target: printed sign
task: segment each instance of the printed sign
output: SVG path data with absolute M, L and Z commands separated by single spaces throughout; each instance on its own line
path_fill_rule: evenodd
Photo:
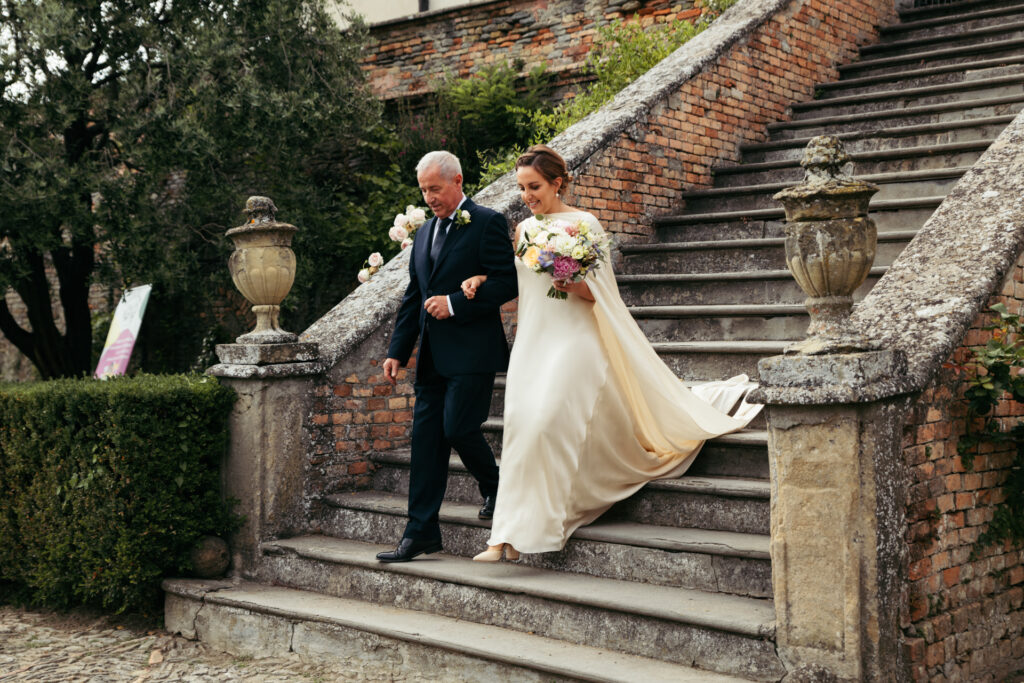
M 124 293 L 115 311 L 102 353 L 94 375 L 101 379 L 125 373 L 141 324 L 152 286 L 144 285 L 129 290 Z

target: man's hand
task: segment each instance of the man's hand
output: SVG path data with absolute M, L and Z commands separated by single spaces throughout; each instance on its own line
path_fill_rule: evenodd
M 396 358 L 387 358 L 382 365 L 385 378 L 393 385 L 395 385 L 397 381 L 397 375 L 401 367 L 401 363 Z
M 443 320 L 450 317 L 446 296 L 439 295 L 433 296 L 426 300 L 424 307 L 427 313 L 438 320 Z

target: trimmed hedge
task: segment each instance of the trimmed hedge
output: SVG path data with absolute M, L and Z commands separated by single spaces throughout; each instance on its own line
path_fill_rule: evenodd
M 159 614 L 161 602 L 161 577 L 190 571 L 189 552 L 205 533 L 224 536 L 239 525 L 220 493 L 220 465 L 228 444 L 227 419 L 234 401 L 234 392 L 208 377 L 140 375 L 132 378 L 63 380 L 0 387 L 0 600 L 26 601 L 61 608 L 86 604 L 110 610 Z

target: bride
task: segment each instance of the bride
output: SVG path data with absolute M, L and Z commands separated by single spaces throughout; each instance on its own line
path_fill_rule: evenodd
M 516 560 L 520 552 L 536 553 L 560 550 L 576 529 L 595 520 L 615 502 L 627 498 L 651 479 L 680 476 L 693 461 L 705 440 L 743 428 L 761 409 L 741 400 L 749 387 L 745 375 L 688 390 L 656 354 L 622 302 L 610 264 L 604 261 L 581 282 L 555 282 L 530 270 L 516 257 L 519 294 L 517 330 L 506 378 L 503 443 L 497 501 L 487 550 L 472 558 L 478 561 Z M 518 225 L 514 236 L 517 250 L 525 233 L 546 218 L 586 222 L 597 238 L 606 236 L 595 216 L 566 205 L 561 197 L 570 181 L 564 160 L 553 149 L 537 144 L 517 159 L 516 172 L 521 197 L 534 215 Z M 461 285 L 470 299 L 486 276 L 474 276 Z M 550 286 L 569 295 L 565 301 L 545 296 Z M 739 402 L 734 417 L 727 413 Z

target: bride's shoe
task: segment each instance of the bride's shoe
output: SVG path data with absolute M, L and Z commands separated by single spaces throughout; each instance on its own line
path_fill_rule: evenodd
M 486 562 L 496 562 L 501 559 L 503 554 L 508 561 L 515 561 L 519 559 L 520 553 L 509 544 L 501 544 L 496 546 L 488 546 L 487 550 L 480 553 L 473 557 L 473 561 Z

